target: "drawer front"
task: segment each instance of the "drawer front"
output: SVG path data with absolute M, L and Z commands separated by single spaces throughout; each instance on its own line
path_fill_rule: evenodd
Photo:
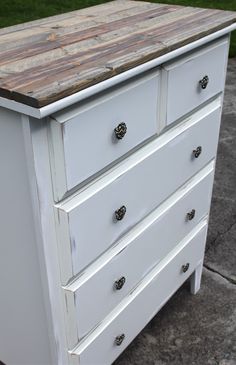
M 117 88 L 116 90 L 105 94 L 101 97 L 97 97 L 96 101 L 88 102 L 76 109 L 65 112 L 54 116 L 50 123 L 51 129 L 51 160 L 54 182 L 55 196 L 56 200 L 61 199 L 65 193 L 125 154 L 141 143 L 157 133 L 158 113 L 158 106 L 159 72 L 155 71 Z
M 213 175 L 214 163 L 211 163 L 190 182 L 171 197 L 155 211 L 146 218 L 136 229 L 132 236 L 125 237 L 116 248 L 112 251 L 109 260 L 107 257 L 99 264 L 94 265 L 94 272 L 91 276 L 92 266 L 83 276 L 65 290 L 65 301 L 67 304 L 67 321 L 69 325 L 68 337 L 69 348 L 73 348 L 80 339 L 94 327 L 115 308 L 118 304 L 141 280 L 147 273 L 171 251 L 193 228 L 200 221 L 207 215 L 210 204 L 213 179 Z M 68 303 L 72 303 L 71 309 Z M 75 338 L 72 337 L 75 332 Z M 204 200 L 200 198 L 204 196 Z M 96 297 L 96 301 L 92 300 Z
M 111 364 L 165 303 L 170 297 L 183 283 L 195 269 L 199 263 L 203 259 L 206 235 L 206 223 L 201 222 L 200 227 L 199 226 L 193 231 L 158 265 L 153 270 L 133 292 L 132 294 L 124 299 L 119 307 L 111 313 L 101 325 L 97 327 L 93 333 L 82 341 L 76 349 L 74 349 L 70 355 L 73 364 L 88 365 L 100 365 Z M 118 346 L 115 339 L 124 334 L 123 342 Z M 187 272 L 183 273 L 182 266 L 188 263 L 189 267 Z
M 143 148 L 112 172 L 101 179 L 67 201 L 56 206 L 56 214 L 59 246 L 61 261 L 61 269 L 62 285 L 66 284 L 70 278 L 76 275 L 112 245 L 137 223 L 141 220 L 211 160 L 215 157 L 220 123 L 220 101 L 215 101 L 209 110 L 209 106 L 181 125 L 167 133 Z M 125 210 L 118 210 L 123 206 L 127 208 L 122 220 L 117 220 L 115 212 L 120 211 L 120 219 Z M 197 159 L 193 153 L 201 145 L 202 152 Z
M 162 119 L 166 120 L 166 124 L 168 125 L 200 105 L 218 93 L 222 92 L 224 88 L 228 53 L 228 39 L 224 39 L 202 49 L 178 60 L 178 61 L 164 65 L 163 76 L 163 88 L 167 87 L 166 98 L 167 96 L 166 103 L 164 103 L 164 110 L 162 115 Z

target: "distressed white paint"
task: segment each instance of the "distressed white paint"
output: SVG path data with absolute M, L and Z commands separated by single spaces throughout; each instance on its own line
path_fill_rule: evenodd
M 65 288 L 66 302 L 72 303 L 72 307 L 67 306 L 68 321 L 70 330 L 68 332 L 69 344 L 69 348 L 73 348 L 77 343 L 84 336 L 115 308 L 124 297 L 144 278 L 147 273 L 171 251 L 195 226 L 200 221 L 208 214 L 211 198 L 214 163 L 212 162 L 172 196 L 125 236 L 117 244 L 114 249 L 109 251 L 95 263 L 76 281 L 72 284 Z M 115 281 L 124 276 L 126 281 L 122 289 L 115 290 L 114 285 Z M 187 215 L 192 209 L 196 210 L 195 218 L 191 221 L 187 220 Z M 91 300 L 91 292 L 96 300 Z M 70 331 L 74 326 L 78 328 L 74 331 Z M 73 333 L 77 333 L 76 337 L 72 338 Z M 200 196 L 204 196 L 204 199 L 199 199 Z
M 66 192 L 96 173 L 149 138 L 158 133 L 158 117 L 159 111 L 158 107 L 159 93 L 159 71 L 155 70 L 124 85 L 118 87 L 102 95 L 79 106 L 72 107 L 52 116 L 50 121 L 51 141 L 51 162 L 53 175 L 55 194 L 55 199 L 60 200 Z M 125 122 L 127 126 L 127 132 L 122 140 L 118 140 L 115 136 L 114 130 L 121 122 Z
M 1 288 L 0 319 L 0 360 L 8 364 L 69 365 L 110 364 L 123 350 L 186 279 L 191 276 L 191 291 L 195 294 L 200 288 L 207 222 L 219 128 L 228 43 L 226 38 L 210 44 L 213 40 L 229 33 L 235 24 L 220 31 L 61 100 L 41 109 L 36 109 L 0 97 L 0 123 L 1 127 L 0 146 L 2 160 L 1 195 L 0 266 Z M 125 144 L 112 145 L 107 143 L 108 129 L 113 127 L 112 110 L 125 112 L 118 117 L 129 121 L 130 140 L 124 139 Z M 211 75 L 208 93 L 203 98 L 192 91 L 192 81 L 198 69 Z M 112 218 L 115 209 L 127 204 L 127 213 L 122 222 L 115 223 Z M 113 281 L 122 275 L 128 278 L 121 292 L 112 292 Z M 189 223 L 184 220 L 186 211 L 196 208 L 196 218 Z M 57 121 L 29 119 L 26 115 L 41 118 L 61 110 L 59 114 L 53 116 Z M 114 345 L 115 336 L 125 332 L 126 338 L 120 347 Z M 191 159 L 192 150 L 200 145 L 204 148 L 198 159 Z M 93 118 L 101 117 L 101 130 L 96 126 L 99 139 L 95 138 Z M 94 179 L 79 189 L 73 187 L 94 173 Z M 162 135 L 143 146 L 139 143 L 161 131 Z M 184 93 L 179 92 L 178 81 L 183 74 L 185 78 Z M 181 272 L 182 265 L 189 262 L 191 267 L 185 274 Z M 91 146 L 88 141 L 89 132 L 94 133 Z M 66 199 L 58 203 L 54 202 L 66 193 Z M 94 325 L 98 326 L 76 344 Z M 95 97 L 80 104 L 75 103 L 95 95 Z M 190 54 L 172 61 L 190 50 Z M 143 73 L 160 65 L 160 69 Z M 148 119 L 143 123 L 143 116 L 147 114 Z M 206 44 L 205 49 L 194 50 Z M 112 148 L 118 146 L 116 152 L 112 153 Z M 106 284 L 100 289 L 100 281 Z M 64 111 L 70 104 L 75 106 Z M 97 306 L 95 311 L 92 306 L 94 302 Z M 96 174 L 104 168 L 102 175 Z M 136 130 L 134 120 L 138 121 Z M 85 166 L 86 173 L 80 169 Z M 75 276 L 85 268 L 81 275 Z M 64 132 L 59 128 L 64 125 Z M 87 164 L 82 164 L 87 157 Z
M 105 365 L 111 364 L 115 359 L 127 346 L 146 324 L 157 312 L 165 303 L 169 298 L 189 276 L 193 271 L 204 253 L 205 241 L 207 229 L 206 221 L 203 221 L 195 227 L 189 235 L 182 241 L 146 276 L 138 287 L 120 303 L 120 304 L 94 331 L 90 336 L 81 341 L 78 347 L 77 347 L 70 352 L 72 358 L 73 364 L 88 365 L 100 364 Z M 125 333 L 125 339 L 120 347 L 115 345 L 115 338 L 119 335 Z M 189 262 L 189 270 L 184 274 L 181 267 Z
M 53 193 L 49 157 L 49 153 L 47 137 L 47 126 L 44 120 L 40 121 L 32 118 L 30 120 L 30 130 L 32 142 L 32 154 L 31 158 L 34 166 L 34 176 L 37 186 L 37 191 L 34 191 L 34 207 L 36 214 L 36 220 L 40 234 L 40 249 L 42 253 L 43 263 L 44 286 L 47 288 L 47 306 L 52 322 L 51 336 L 52 348 L 54 352 L 54 362 L 58 365 L 68 365 L 68 357 L 65 350 L 67 347 L 64 317 L 64 309 L 62 299 L 60 271 L 58 257 L 57 238 L 56 236 L 53 203 Z
M 135 153 L 115 170 L 73 197 L 57 205 L 56 212 L 62 275 L 62 280 L 65 285 L 72 276 L 76 275 L 114 243 L 127 231 L 143 218 L 189 178 L 215 157 L 219 130 L 221 109 L 220 98 L 202 109 L 176 127 L 155 140 Z M 114 211 L 124 205 L 128 209 L 122 221 L 116 221 L 114 217 Z M 202 153 L 198 159 L 194 158 L 192 152 L 198 145 L 202 145 Z M 70 234 L 65 236 L 64 230 Z M 90 225 L 87 224 L 89 218 Z
M 202 49 L 164 65 L 163 70 L 162 81 L 167 89 L 165 95 L 166 98 L 162 105 L 162 117 L 166 124 L 168 125 L 215 95 L 223 91 L 225 80 L 225 67 L 227 63 L 228 49 L 228 38 L 225 38 L 214 43 L 210 46 L 207 46 Z M 201 89 L 199 82 L 206 74 L 209 78 L 209 83 L 205 89 Z

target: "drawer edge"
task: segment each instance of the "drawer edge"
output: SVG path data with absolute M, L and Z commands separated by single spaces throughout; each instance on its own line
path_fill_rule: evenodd
M 178 254 L 187 247 L 191 240 L 192 240 L 201 232 L 206 231 L 207 227 L 208 217 L 206 217 L 164 258 L 142 281 L 127 297 L 123 299 L 119 306 L 116 307 L 97 327 L 92 333 L 87 336 L 72 350 L 68 352 L 71 357 L 75 357 L 79 358 L 79 357 L 96 339 L 119 315 L 122 312 L 134 301 L 136 297 L 140 294 L 150 285 L 153 280 L 155 280 L 162 270 L 165 269 Z M 156 314 L 160 309 L 168 300 L 179 287 L 179 284 L 161 304 L 156 310 Z M 183 279 L 184 279 L 181 284 L 191 275 L 199 263 L 198 261 L 196 264 Z M 204 242 L 203 252 L 200 252 L 203 256 L 204 252 L 205 243 Z

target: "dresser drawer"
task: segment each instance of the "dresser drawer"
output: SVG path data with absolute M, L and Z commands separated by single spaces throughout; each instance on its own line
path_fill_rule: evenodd
M 213 179 L 214 162 L 209 165 L 151 214 L 134 229 L 132 233 L 126 236 L 106 255 L 95 264 L 90 266 L 78 280 L 65 289 L 65 303 L 67 303 L 66 319 L 68 328 L 68 347 L 73 348 L 81 338 L 85 335 L 113 310 L 118 304 L 141 280 L 147 273 L 171 251 L 193 228 L 208 213 L 210 204 Z M 204 195 L 204 199 L 200 198 Z
M 165 99 L 164 104 L 163 102 L 162 118 L 167 126 L 168 125 L 200 105 L 218 93 L 222 92 L 224 88 L 226 70 L 228 54 L 228 38 L 223 38 L 225 39 L 216 42 L 199 50 L 179 59 L 176 61 L 165 64 L 163 68 L 163 79 L 162 90 L 166 90 L 163 99 Z
M 128 152 L 135 147 L 157 133 L 158 113 L 158 105 L 159 73 L 157 70 L 136 79 L 116 88 L 115 90 L 108 92 L 92 101 L 86 102 L 77 108 L 73 108 L 64 112 L 54 115 L 50 122 L 51 162 L 54 182 L 55 198 L 57 200 L 61 199 L 66 192 L 82 182 Z
M 205 241 L 206 237 L 207 227 L 205 222 L 201 222 L 174 250 L 147 275 L 139 286 L 128 296 L 121 302 L 120 306 L 115 309 L 94 331 L 91 335 L 84 339 L 70 354 L 72 364 L 89 365 L 100 365 L 111 364 L 158 311 L 170 297 L 182 284 L 194 270 L 202 259 L 204 254 Z M 124 337 L 122 342 L 119 346 L 115 343 L 119 336 Z M 183 272 L 182 265 L 190 264 L 187 272 Z
M 220 116 L 220 99 L 204 108 L 176 128 L 172 129 L 131 156 L 111 172 L 71 198 L 55 206 L 58 237 L 61 262 L 61 276 L 63 285 L 67 283 L 70 278 L 76 275 L 112 245 L 137 223 L 141 220 L 211 160 L 215 157 L 219 130 Z M 200 145 L 203 151 L 197 159 L 193 153 Z M 124 210 L 120 209 L 123 205 L 127 208 L 124 216 Z M 124 218 L 121 220 L 116 220 L 116 214 L 118 218 Z

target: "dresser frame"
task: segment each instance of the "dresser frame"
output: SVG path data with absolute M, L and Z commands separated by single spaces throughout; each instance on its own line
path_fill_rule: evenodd
M 4 280 L 1 284 L 3 292 L 9 292 L 13 308 L 17 311 L 18 305 L 25 307 L 32 318 L 35 318 L 35 322 L 27 324 L 28 333 L 32 333 L 36 327 L 38 336 L 30 336 L 26 348 L 24 336 L 17 334 L 12 334 L 12 346 L 9 350 L 17 356 L 17 351 L 25 347 L 24 361 L 25 365 L 29 364 L 30 356 L 34 357 L 36 364 L 45 361 L 52 364 L 69 365 L 65 328 L 64 308 L 61 298 L 59 262 L 57 252 L 57 237 L 55 227 L 55 219 L 53 206 L 54 202 L 48 143 L 48 116 L 57 111 L 67 107 L 99 92 L 166 62 L 230 33 L 236 28 L 234 24 L 158 58 L 86 89 L 43 108 L 37 109 L 0 97 L 0 114 L 8 119 L 7 127 L 3 125 L 2 133 L 11 134 L 14 129 L 17 137 L 9 143 L 9 150 L 0 152 L 7 154 L 8 162 L 13 168 L 18 168 L 28 178 L 10 182 L 14 184 L 8 186 L 6 179 L 1 190 L 9 199 L 3 199 L 3 204 L 1 212 L 2 217 L 11 204 L 11 188 L 21 191 L 21 198 L 19 202 L 23 216 L 13 217 L 13 221 L 8 223 L 8 230 L 12 229 L 12 225 L 16 225 L 18 231 L 28 231 L 25 238 L 31 246 L 32 252 L 26 256 L 26 265 L 20 269 L 19 265 L 12 260 L 11 265 L 18 268 L 18 272 L 12 271 L 11 286 L 4 287 Z M 31 271 L 32 286 L 31 294 L 24 292 L 24 285 L 20 290 L 23 300 L 18 304 L 15 280 L 18 274 L 22 281 Z M 196 293 L 200 286 L 200 280 L 202 268 L 201 261 L 191 277 L 191 293 Z M 16 153 L 9 153 L 16 148 L 16 142 L 20 146 L 21 156 L 20 160 L 16 158 Z M 0 258 L 0 278 L 6 274 L 2 271 L 4 258 Z M 16 245 L 12 248 L 17 256 L 21 254 L 21 249 Z M 25 221 L 25 215 L 31 216 L 32 220 L 29 227 Z M 10 240 L 5 230 L 1 239 Z M 12 319 L 10 313 L 4 320 L 7 322 Z M 29 304 L 29 297 L 32 297 L 33 308 Z M 37 319 L 33 314 L 34 310 L 38 312 Z M 36 302 L 36 298 L 44 299 Z M 45 328 L 42 323 L 48 323 Z M 27 191 L 23 190 L 27 185 Z

